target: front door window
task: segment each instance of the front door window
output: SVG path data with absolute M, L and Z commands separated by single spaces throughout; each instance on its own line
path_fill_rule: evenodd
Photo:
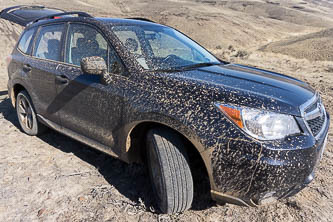
M 120 74 L 122 71 L 120 61 L 116 53 L 108 44 L 103 35 L 94 28 L 90 26 L 81 24 L 71 24 L 68 33 L 66 49 L 65 62 L 71 64 L 75 65 L 80 66 L 80 62 L 82 58 L 94 56 L 100 57 L 104 59 L 108 67 L 110 73 Z

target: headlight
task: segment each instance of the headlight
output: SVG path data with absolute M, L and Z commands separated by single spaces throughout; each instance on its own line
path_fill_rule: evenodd
M 270 140 L 281 139 L 289 135 L 300 133 L 299 127 L 294 117 L 290 115 L 282 114 L 277 113 L 273 112 L 250 108 L 233 106 L 228 105 L 216 104 L 219 109 L 240 128 L 250 135 L 257 139 L 264 140 Z

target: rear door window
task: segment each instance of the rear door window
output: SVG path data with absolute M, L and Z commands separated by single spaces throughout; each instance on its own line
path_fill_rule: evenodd
M 35 29 L 30 29 L 26 31 L 22 36 L 20 40 L 18 45 L 18 49 L 22 52 L 26 54 L 29 54 L 29 49 L 31 48 L 29 48 L 33 35 L 35 31 Z
M 56 61 L 60 61 L 61 42 L 62 32 L 63 34 L 64 25 L 62 24 L 56 24 L 58 25 L 53 25 L 45 26 L 41 28 L 37 38 L 33 55 L 38 58 L 47 59 Z

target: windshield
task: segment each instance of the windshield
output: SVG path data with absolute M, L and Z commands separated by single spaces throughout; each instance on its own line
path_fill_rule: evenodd
M 193 68 L 202 65 L 220 64 L 221 62 L 212 55 L 206 50 L 184 35 L 174 29 L 167 27 L 152 25 L 123 25 L 121 26 L 112 26 L 112 30 L 120 40 L 128 51 L 133 55 L 142 68 L 153 71 L 156 70 L 172 70 L 193 67 Z

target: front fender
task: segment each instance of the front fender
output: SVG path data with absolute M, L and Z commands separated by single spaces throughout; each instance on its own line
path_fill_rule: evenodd
M 165 126 L 179 133 L 192 143 L 195 147 L 200 153 L 204 151 L 205 149 L 203 145 L 201 144 L 200 139 L 196 132 L 189 127 L 185 125 L 180 121 L 169 116 L 164 115 L 157 113 L 141 113 L 140 115 L 136 115 L 135 119 L 131 119 L 131 121 L 126 124 L 125 123 L 124 129 L 125 135 L 129 136 L 133 129 L 139 125 L 145 123 L 154 123 L 160 125 Z

